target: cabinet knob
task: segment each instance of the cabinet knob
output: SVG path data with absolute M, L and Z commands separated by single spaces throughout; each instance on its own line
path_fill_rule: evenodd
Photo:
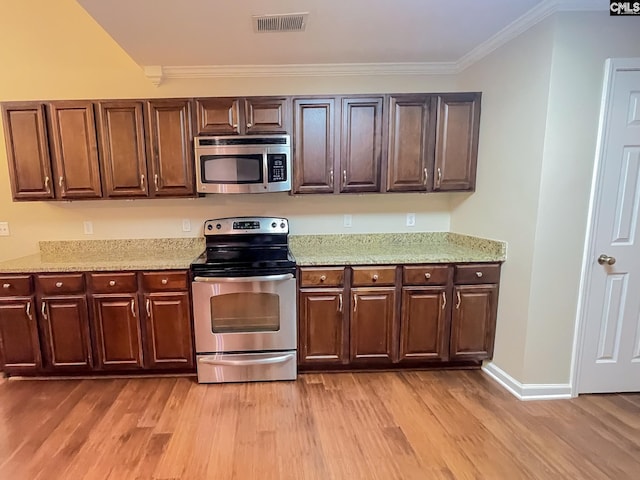
M 252 123 L 247 123 L 247 128 L 251 128 L 252 127 Z
M 167 285 L 168 281 L 166 278 L 164 278 L 161 280 L 161 284 L 163 285 Z
M 425 278 L 425 279 L 429 280 L 431 278 L 431 274 L 427 272 L 427 273 L 424 274 Z
M 55 286 L 58 288 L 61 288 L 63 286 L 63 282 L 56 282 Z
M 484 275 L 483 274 L 481 271 L 477 271 L 476 274 L 477 277 L 480 278 Z
M 4 283 L 3 286 L 4 289 L 9 289 L 11 286 L 11 284 L 9 283 Z
M 374 274 L 372 277 L 372 281 L 374 281 L 374 282 L 378 280 L 378 278 L 379 278 L 377 274 Z
M 326 275 L 321 275 L 320 278 L 320 282 L 322 282 L 326 281 Z
M 116 283 L 114 280 L 110 280 L 109 282 L 109 286 L 113 287 L 114 285 L 115 287 Z

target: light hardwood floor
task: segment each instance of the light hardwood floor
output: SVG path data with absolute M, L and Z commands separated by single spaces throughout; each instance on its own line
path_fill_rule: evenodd
M 193 480 L 358 479 L 640 479 L 640 394 L 583 396 L 573 400 L 520 402 L 479 371 L 306 374 L 294 382 L 211 385 L 198 385 L 193 378 L 176 378 L 0 382 L 0 480 L 151 479 Z

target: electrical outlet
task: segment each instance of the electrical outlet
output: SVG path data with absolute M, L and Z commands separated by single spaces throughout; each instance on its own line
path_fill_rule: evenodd
M 8 222 L 0 222 L 0 236 L 9 236 L 10 234 L 9 226 Z
M 85 221 L 84 220 L 83 225 L 84 234 L 88 235 L 92 235 L 93 233 L 93 225 L 91 221 Z
M 344 227 L 352 227 L 352 215 L 348 214 L 345 214 L 344 217 L 344 222 L 343 220 Z
M 190 232 L 191 230 L 191 224 L 190 219 L 183 219 L 182 222 L 182 231 L 185 232 Z
M 415 221 L 416 221 L 415 217 L 415 213 L 407 213 L 406 218 L 406 225 L 410 227 L 416 226 L 415 225 Z

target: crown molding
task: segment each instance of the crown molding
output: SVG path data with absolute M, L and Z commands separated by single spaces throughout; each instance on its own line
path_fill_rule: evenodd
M 306 64 L 268 65 L 214 65 L 192 66 L 143 66 L 145 75 L 157 86 L 165 79 L 173 78 L 188 79 L 228 77 L 226 78 L 257 77 L 343 76 L 398 75 L 417 75 L 452 74 L 457 73 L 457 64 L 453 62 L 427 62 L 423 63 L 384 63 Z
M 459 73 L 551 15 L 559 11 L 594 11 L 607 10 L 602 0 L 545 0 L 456 61 L 452 62 L 375 63 L 312 64 L 258 65 L 212 65 L 190 66 L 143 66 L 144 73 L 155 86 L 159 86 L 165 79 L 238 78 L 345 76 L 373 76 L 442 75 Z

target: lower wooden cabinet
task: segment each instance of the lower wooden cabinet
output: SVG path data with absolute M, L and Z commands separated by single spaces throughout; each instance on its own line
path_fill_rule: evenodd
M 150 272 L 115 272 L 9 275 L 0 277 L 0 369 L 7 375 L 58 375 L 62 374 L 167 371 L 193 372 L 194 359 L 189 286 L 189 275 L 187 271 L 154 271 Z
M 427 360 L 447 361 L 449 352 L 449 322 L 451 311 L 449 297 L 449 286 L 436 286 L 434 287 L 402 287 L 402 296 L 399 361 L 404 362 Z
M 40 370 L 42 366 L 42 359 L 35 310 L 35 302 L 34 297 L 15 297 L 11 298 L 0 298 L 0 365 L 5 372 L 12 372 L 16 374 L 27 374 L 34 373 Z
M 93 294 L 93 322 L 95 337 L 97 368 L 108 370 L 142 369 L 143 363 L 140 324 L 137 314 L 137 294 Z
M 498 284 L 481 284 L 479 285 L 456 285 L 453 290 L 456 303 L 452 314 L 450 356 L 451 360 L 478 359 L 487 359 L 492 357 L 494 341 L 498 292 Z
M 93 365 L 89 328 L 88 306 L 85 295 L 73 295 L 75 296 L 43 297 L 40 303 L 40 324 L 43 342 L 43 351 L 45 359 L 46 368 L 53 371 L 64 370 L 87 371 L 92 369 Z
M 193 351 L 189 292 L 161 292 L 144 294 L 146 333 L 146 349 L 147 367 L 163 369 L 174 368 L 192 368 L 194 364 L 194 355 Z
M 380 266 L 334 267 L 301 267 L 298 278 L 300 283 L 298 319 L 299 331 L 299 369 L 344 368 L 387 368 L 397 366 L 415 367 L 426 366 L 479 366 L 481 361 L 492 357 L 496 318 L 500 264 L 487 264 Z
M 304 289 L 300 291 L 299 299 L 298 344 L 298 352 L 299 362 L 303 364 L 348 364 L 348 322 L 345 316 L 344 294 L 342 288 L 325 288 L 323 289 Z
M 381 287 L 377 288 L 352 288 L 352 304 L 350 326 L 350 359 L 352 363 L 364 362 L 369 363 L 390 363 L 395 359 L 397 349 L 394 343 L 394 326 L 396 322 L 395 305 L 396 292 L 394 287 Z

